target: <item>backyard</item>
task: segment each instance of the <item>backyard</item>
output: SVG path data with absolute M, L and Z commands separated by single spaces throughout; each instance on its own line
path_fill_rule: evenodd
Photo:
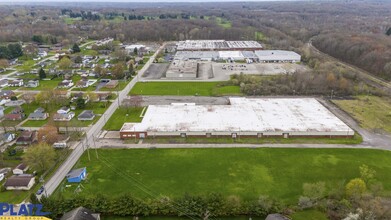
M 130 92 L 130 95 L 179 95 L 187 95 L 194 96 L 192 95 L 205 96 L 213 96 L 236 95 L 241 95 L 240 88 L 239 86 L 220 86 L 221 82 L 138 82 L 133 88 Z
M 376 171 L 376 179 L 381 181 L 386 191 L 391 191 L 391 152 L 378 150 L 364 149 L 305 149 L 263 148 L 252 149 L 246 148 L 232 148 L 228 149 L 100 149 L 92 153 L 90 162 L 86 152 L 74 168 L 87 166 L 88 180 L 82 183 L 84 188 L 78 195 L 89 196 L 99 193 L 109 196 L 116 196 L 128 192 L 137 197 L 146 198 L 147 194 L 141 189 L 146 189 L 155 196 L 179 197 L 187 193 L 194 195 L 202 195 L 212 192 L 220 193 L 225 196 L 237 195 L 244 200 L 255 200 L 261 195 L 268 195 L 287 204 L 297 204 L 298 198 L 302 193 L 303 183 L 313 183 L 324 180 L 328 189 L 335 187 L 339 184 L 359 176 L 359 166 L 365 164 Z M 69 187 L 64 187 L 70 183 L 63 182 L 54 196 L 73 197 L 77 184 L 73 184 Z M 98 159 L 95 154 L 99 155 Z

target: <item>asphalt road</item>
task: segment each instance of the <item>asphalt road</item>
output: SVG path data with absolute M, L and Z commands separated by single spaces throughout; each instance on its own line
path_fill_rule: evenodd
M 45 184 L 45 195 L 50 196 L 62 182 L 68 172 L 69 172 L 79 159 L 85 150 L 90 147 L 94 147 L 96 145 L 96 141 L 102 129 L 106 122 L 111 116 L 118 107 L 121 102 L 125 99 L 132 88 L 138 82 L 139 78 L 145 71 L 153 62 L 157 54 L 163 49 L 165 44 L 163 44 L 155 53 L 138 73 L 138 76 L 132 79 L 130 83 L 121 91 L 120 91 L 116 100 L 110 106 L 102 116 L 86 133 L 86 137 L 79 143 L 75 146 L 73 151 L 64 163 L 59 167 L 55 173 Z

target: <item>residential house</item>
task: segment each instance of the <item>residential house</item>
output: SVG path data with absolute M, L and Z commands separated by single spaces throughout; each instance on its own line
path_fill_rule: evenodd
M 66 114 L 70 112 L 70 108 L 65 106 L 63 107 L 62 107 L 58 110 L 57 111 L 58 114 Z
M 89 96 L 88 95 L 84 95 L 81 91 L 80 93 L 73 94 L 73 97 L 71 98 L 71 102 L 75 102 L 79 97 L 82 97 L 85 101 L 86 104 L 89 100 Z M 73 110 L 72 107 L 71 109 Z
M 8 79 L 1 79 L 0 82 L 0 86 L 1 88 L 9 86 L 8 85 Z
M 45 112 L 46 111 L 42 108 L 39 108 L 37 109 L 27 117 L 29 118 L 27 119 L 32 120 L 46 120 L 49 116 L 49 114 Z
M 35 183 L 35 177 L 32 175 L 19 175 L 17 176 L 13 176 L 7 179 L 5 183 L 4 184 L 4 188 L 5 186 L 6 190 L 30 190 L 33 186 Z
M 11 168 L 7 167 L 8 168 L 4 168 L 0 169 L 0 183 L 2 181 L 11 170 Z
M 117 87 L 119 83 L 119 81 L 117 80 L 112 80 L 106 84 L 105 87 L 111 89 L 113 89 Z
M 69 92 L 66 90 L 55 90 L 56 95 L 63 98 L 67 98 L 67 100 L 70 96 L 70 92 Z
M 75 113 L 74 112 L 71 112 L 63 114 L 58 113 L 54 114 L 53 119 L 55 121 L 70 121 L 75 115 Z
M 23 131 L 21 135 L 17 138 L 16 143 L 18 145 L 30 145 L 36 142 L 37 142 L 38 138 L 37 135 L 37 131 Z
M 32 74 L 38 74 L 38 69 L 31 69 L 30 72 Z
M 11 87 L 19 87 L 24 85 L 23 79 L 16 79 L 11 81 L 7 84 Z
M 4 106 L 9 107 L 17 107 L 15 106 L 19 107 L 24 104 L 26 103 L 26 101 L 22 99 L 20 100 L 8 101 L 8 102 L 4 104 Z
M 69 136 L 61 140 L 59 140 L 53 144 L 53 147 L 56 148 L 66 148 L 67 146 L 67 142 L 68 142 L 70 138 Z
M 71 66 L 71 68 L 77 69 L 82 67 L 82 64 L 80 63 L 72 63 Z
M 38 52 L 38 56 L 42 57 L 46 57 L 48 55 L 47 51 L 43 50 L 41 50 Z
M 6 72 L 5 71 L 5 69 L 4 68 L 0 68 L 0 73 Z
M 86 179 L 87 175 L 86 167 L 82 168 L 76 169 L 70 171 L 66 176 L 68 182 L 71 183 L 80 183 L 81 181 Z
M 98 101 L 105 101 L 109 99 L 110 95 L 110 93 L 99 93 L 97 94 L 98 96 Z
M 0 98 L 5 99 L 12 99 L 10 98 L 16 96 L 14 92 L 11 90 L 4 90 L 0 92 Z
M 92 110 L 84 110 L 83 112 L 78 115 L 78 120 L 83 121 L 93 120 L 95 117 L 95 115 Z
M 18 121 L 23 119 L 25 116 L 23 113 L 14 114 L 10 113 L 11 114 L 6 114 L 5 116 L 5 120 L 15 121 L 19 120 Z
M 64 80 L 58 84 L 58 88 L 70 88 L 75 84 L 71 81 L 73 80 Z
M 57 75 L 58 71 L 57 69 L 53 68 L 49 68 L 48 73 L 50 75 Z
M 16 59 L 12 59 L 9 61 L 9 65 L 11 65 L 9 66 L 16 65 L 18 61 L 18 58 L 14 58 Z
M 13 170 L 13 174 L 16 175 L 20 175 L 25 173 L 29 168 L 29 166 L 23 163 L 20 163 L 20 164 L 16 166 Z
M 88 81 L 88 79 L 84 79 L 86 78 L 82 79 L 77 83 L 76 87 L 79 88 L 87 88 L 89 86 Z
M 83 207 L 79 207 L 75 209 L 74 209 L 71 211 L 66 213 L 62 216 L 60 220 L 100 220 L 100 214 L 98 213 L 94 213 L 90 210 Z
M 35 88 L 39 86 L 39 80 L 29 80 L 26 84 L 25 86 L 31 88 Z
M 24 115 L 23 110 L 20 106 L 16 106 L 11 112 L 11 113 L 5 115 L 5 119 L 8 120 L 23 120 L 21 119 L 25 118 L 25 113 Z
M 3 135 L 3 141 L 7 143 L 8 143 L 14 140 L 16 137 L 15 133 L 12 133 L 8 132 L 4 134 Z
M 0 169 L 0 183 L 2 181 L 11 170 L 11 168 L 7 167 L 8 168 L 4 168 Z

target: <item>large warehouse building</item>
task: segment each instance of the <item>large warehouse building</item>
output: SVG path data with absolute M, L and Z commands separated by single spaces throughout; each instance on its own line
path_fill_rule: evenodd
M 218 50 L 219 51 L 179 51 L 174 55 L 174 60 L 186 60 L 209 61 L 224 61 L 228 60 L 233 61 L 240 61 L 249 60 L 257 62 L 272 62 L 285 63 L 289 62 L 290 63 L 296 63 L 301 61 L 301 56 L 293 51 L 275 50 L 263 50 L 249 51 L 227 50 L 222 51 Z
M 185 41 L 179 41 L 177 44 L 177 50 L 180 51 L 212 51 L 217 50 L 215 51 L 232 50 L 261 50 L 263 46 L 259 43 L 255 41 L 236 41 L 214 40 L 187 40 Z
M 258 57 L 258 61 L 261 62 L 288 62 L 293 63 L 300 62 L 301 60 L 301 56 L 298 54 L 292 51 L 276 50 L 265 50 L 261 51 L 255 51 L 256 56 Z
M 236 138 L 241 136 L 264 137 L 270 136 L 293 137 L 350 137 L 354 135 L 354 131 L 338 118 L 329 111 L 315 99 L 311 98 L 298 98 L 294 99 L 280 98 L 230 98 L 230 105 L 196 105 L 193 103 L 174 103 L 170 105 L 150 105 L 143 118 L 142 123 L 125 123 L 121 129 L 120 134 L 121 138 L 144 138 L 148 136 L 179 136 L 183 137 L 190 136 L 208 137 L 215 136 L 229 136 Z

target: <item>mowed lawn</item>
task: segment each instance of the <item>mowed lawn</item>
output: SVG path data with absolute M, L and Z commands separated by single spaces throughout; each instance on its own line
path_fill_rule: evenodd
M 194 96 L 192 95 L 205 96 L 212 96 L 235 95 L 242 95 L 239 86 L 220 86 L 221 82 L 138 82 L 133 88 L 130 92 L 130 95 L 176 95 L 180 96 L 187 95 Z
M 365 164 L 376 171 L 376 178 L 381 181 L 387 191 L 391 191 L 391 152 L 378 150 L 362 149 L 304 149 L 260 148 L 254 149 L 242 148 L 231 148 L 227 149 L 101 149 L 97 150 L 100 159 L 96 159 L 96 151 L 90 151 L 91 161 L 88 160 L 87 151 L 75 167 L 87 167 L 88 180 L 82 183 L 84 188 L 79 195 L 90 196 L 99 193 L 109 196 L 115 196 L 127 192 L 142 198 L 149 196 L 142 190 L 147 190 L 155 196 L 162 195 L 173 197 L 182 196 L 186 193 L 200 195 L 212 192 L 220 193 L 225 196 L 236 195 L 245 200 L 257 199 L 261 195 L 268 195 L 290 204 L 297 204 L 298 198 L 302 193 L 302 183 L 314 183 L 320 181 L 324 181 L 329 189 L 349 180 L 359 176 L 359 166 Z M 69 187 L 64 187 L 70 183 L 64 182 L 55 193 L 58 197 L 60 191 L 66 197 L 75 196 L 74 191 L 77 185 L 73 184 Z
M 365 128 L 374 130 L 385 131 L 391 133 L 391 99 L 385 97 L 367 96 L 358 96 L 353 100 L 333 100 L 334 103 L 342 109 L 347 112 L 351 115 L 359 122 L 361 126 Z
M 104 130 L 119 131 L 125 122 L 140 122 L 142 121 L 142 117 L 140 117 L 141 113 L 142 113 L 143 107 L 135 108 L 128 108 L 122 107 L 124 108 L 118 108 L 113 114 L 107 122 L 103 128 Z

